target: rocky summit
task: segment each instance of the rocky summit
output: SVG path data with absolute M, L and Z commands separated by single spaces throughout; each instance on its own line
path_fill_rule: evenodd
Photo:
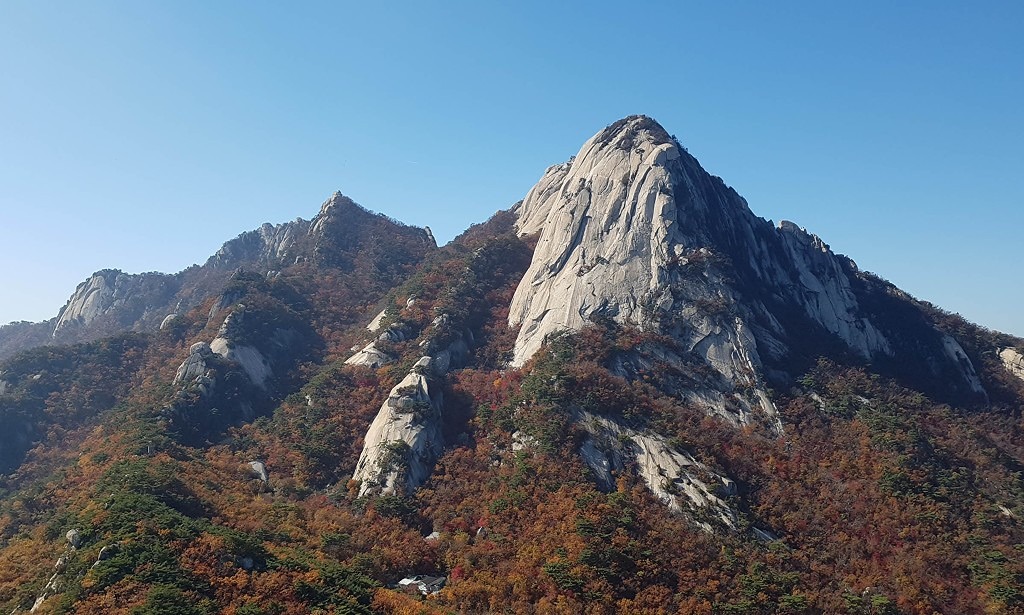
M 372 212 L 337 192 L 311 217 L 243 232 L 203 263 L 174 274 L 99 271 L 80 284 L 54 319 L 0 326 L 0 611 L 94 613 L 1024 613 L 1024 516 L 1024 340 L 986 329 L 913 297 L 856 264 L 795 223 L 765 221 L 653 119 L 638 114 L 600 129 L 569 161 L 549 167 L 522 201 L 438 248 L 431 233 Z
M 517 208 L 519 233 L 539 235 L 531 266 L 516 291 L 509 315 L 510 326 L 520 327 L 512 363 L 521 366 L 553 331 L 579 329 L 597 317 L 671 336 L 680 351 L 696 355 L 720 376 L 714 386 L 677 392 L 700 400 L 737 424 L 747 423 L 753 411 L 774 422 L 777 415 L 767 391 L 767 369 L 787 363 L 796 338 L 816 337 L 833 339 L 864 360 L 879 358 L 897 363 L 926 362 L 935 377 L 951 377 L 951 389 L 984 396 L 975 368 L 954 339 L 929 326 L 918 333 L 925 339 L 901 342 L 902 332 L 890 330 L 884 314 L 873 314 L 864 305 L 861 288 L 875 283 L 848 259 L 832 253 L 826 243 L 787 220 L 775 226 L 753 214 L 742 197 L 704 169 L 674 138 L 648 116 L 633 116 L 613 124 L 590 139 L 570 161 L 550 168 Z M 915 352 L 920 342 L 932 345 L 939 351 L 926 359 Z

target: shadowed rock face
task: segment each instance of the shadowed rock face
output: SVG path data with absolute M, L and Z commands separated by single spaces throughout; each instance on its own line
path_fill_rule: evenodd
M 753 214 L 739 194 L 711 175 L 651 118 L 635 115 L 611 125 L 588 140 L 570 162 L 549 168 L 518 209 L 518 230 L 522 235 L 539 234 L 533 261 L 516 292 L 510 309 L 509 324 L 520 328 L 512 362 L 520 366 L 535 353 L 547 335 L 563 329 L 578 329 L 596 317 L 669 335 L 698 356 L 723 377 L 720 389 L 727 401 L 708 409 L 743 424 L 755 413 L 774 423 L 775 410 L 768 398 L 763 376 L 766 363 L 784 363 L 796 336 L 836 339 L 852 354 L 866 361 L 878 358 L 915 360 L 890 341 L 884 316 L 863 310 L 855 288 L 866 283 L 853 261 L 833 253 L 821 239 L 786 221 L 777 227 Z M 984 394 L 972 365 L 956 342 L 929 326 L 925 334 L 944 370 L 954 369 L 963 391 Z

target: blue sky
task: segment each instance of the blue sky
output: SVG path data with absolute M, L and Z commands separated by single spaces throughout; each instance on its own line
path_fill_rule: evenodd
M 570 157 L 589 136 L 622 116 L 641 112 L 655 117 L 715 174 L 737 189 L 763 218 L 795 220 L 859 263 L 910 292 L 987 326 L 1024 336 L 1024 280 L 1020 270 L 1024 206 L 1024 2 L 654 2 L 387 2 L 50 2 L 5 0 L 0 9 L 0 322 L 54 316 L 78 282 L 100 268 L 176 271 L 207 258 L 222 242 L 261 223 L 311 217 L 334 189 L 406 223 L 431 226 L 440 242 L 522 198 L 546 167 Z

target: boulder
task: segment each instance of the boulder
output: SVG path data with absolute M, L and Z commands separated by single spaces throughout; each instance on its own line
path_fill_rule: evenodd
M 67 541 L 69 545 L 72 549 L 77 549 L 81 546 L 82 542 L 82 538 L 80 532 L 76 529 L 70 529 L 65 536 Z
M 269 475 L 264 462 L 257 460 L 253 460 L 248 463 L 253 475 L 266 484 L 269 480 Z
M 207 361 L 213 354 L 210 345 L 204 342 L 197 342 L 190 347 L 188 356 L 177 369 L 172 385 L 177 386 L 184 383 L 192 382 L 197 378 L 205 375 L 208 368 Z

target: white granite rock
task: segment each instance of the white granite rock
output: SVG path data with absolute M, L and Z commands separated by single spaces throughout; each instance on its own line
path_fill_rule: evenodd
M 260 350 L 251 345 L 237 343 L 234 339 L 234 329 L 241 326 L 240 322 L 244 317 L 246 306 L 240 303 L 225 319 L 220 328 L 217 337 L 211 341 L 209 347 L 212 352 L 228 360 L 239 364 L 249 378 L 251 382 L 262 389 L 266 389 L 268 380 L 273 374 L 270 363 Z
M 1012 374 L 1020 379 L 1024 380 L 1024 355 L 1016 349 L 1007 347 L 1003 349 L 999 352 L 999 356 L 1005 368 Z
M 257 265 L 259 269 L 271 269 L 266 273 L 268 278 L 272 277 L 275 270 L 270 268 L 286 264 L 294 260 L 293 256 L 299 249 L 298 244 L 307 233 L 311 223 L 299 218 L 291 222 L 276 224 L 264 223 L 258 229 L 245 232 L 227 242 L 207 261 L 207 265 L 219 268 L 235 267 L 243 263 L 251 263 Z
M 82 543 L 82 538 L 80 532 L 76 529 L 70 529 L 66 534 L 66 539 L 69 545 L 72 549 L 76 549 L 80 547 Z
M 54 335 L 63 328 L 73 323 L 86 325 L 100 315 L 114 306 L 115 300 L 115 287 L 118 276 L 125 276 L 120 272 L 108 271 L 94 273 L 87 281 L 80 283 L 66 305 L 61 311 L 54 329 Z
M 207 365 L 206 361 L 212 354 L 210 346 L 204 342 L 197 342 L 190 347 L 189 355 L 182 363 L 177 370 L 172 384 L 176 386 L 183 383 L 191 382 L 197 377 L 204 375 L 207 370 Z
M 267 360 L 258 349 L 250 345 L 243 345 L 235 344 L 225 337 L 217 337 L 209 344 L 212 352 L 238 364 L 242 367 L 252 383 L 261 388 L 266 388 L 267 381 L 272 375 L 272 370 Z
M 376 341 L 372 341 L 343 362 L 348 365 L 360 365 L 368 367 L 372 369 L 376 369 L 394 361 L 396 359 L 389 354 L 384 352 L 377 348 Z
M 853 350 L 866 359 L 877 353 L 891 354 L 890 344 L 871 322 L 856 315 L 859 308 L 856 297 L 851 289 L 849 280 L 842 268 L 839 260 L 822 240 L 789 221 L 781 221 L 778 227 L 779 233 L 789 257 L 784 261 L 762 263 L 773 282 L 788 290 L 790 297 L 803 308 L 807 315 L 818 322 L 827 330 L 839 336 Z M 795 276 L 784 270 L 790 265 L 797 271 Z
M 253 474 L 260 480 L 266 484 L 269 480 L 269 475 L 264 462 L 257 460 L 252 460 L 248 464 Z
M 361 481 L 360 496 L 371 494 L 393 494 L 400 490 L 412 491 L 429 477 L 434 462 L 443 450 L 443 439 L 441 427 L 441 404 L 440 391 L 432 391 L 427 376 L 422 373 L 429 369 L 429 357 L 423 357 L 404 379 L 394 387 L 371 424 L 364 438 L 364 447 L 358 460 L 353 479 Z
M 732 480 L 717 473 L 688 454 L 671 447 L 664 437 L 657 434 L 640 432 L 609 419 L 582 412 L 577 419 L 588 435 L 581 447 L 580 454 L 593 472 L 599 484 L 607 490 L 615 487 L 612 471 L 621 472 L 626 465 L 626 460 L 634 461 L 638 472 L 651 492 L 673 510 L 682 512 L 684 505 L 692 511 L 707 510 L 726 527 L 736 529 L 736 514 L 716 492 L 736 489 Z M 711 526 L 701 522 L 702 527 L 711 531 Z
M 589 139 L 570 162 L 550 168 L 516 208 L 518 233 L 538 236 L 532 263 L 516 290 L 509 312 L 509 326 L 519 328 L 511 364 L 521 367 L 537 350 L 547 336 L 562 330 L 578 330 L 596 317 L 671 336 L 682 348 L 704 359 L 724 380 L 699 392 L 696 396 L 715 401 L 704 409 L 743 425 L 758 416 L 778 429 L 780 425 L 763 378 L 765 358 L 785 359 L 791 342 L 807 330 L 787 331 L 781 322 L 793 322 L 793 313 L 803 313 L 812 325 L 834 335 L 864 360 L 895 355 L 892 343 L 863 311 L 853 287 L 861 274 L 851 260 L 833 253 L 821 239 L 786 221 L 777 227 L 753 214 L 740 195 L 710 174 L 652 119 L 637 115 L 613 124 Z M 935 340 L 945 348 L 941 361 L 958 366 L 965 389 L 984 395 L 973 366 L 955 341 L 934 330 Z
M 978 376 L 972 363 L 966 353 L 957 341 L 948 334 L 943 333 L 942 337 L 943 349 L 950 362 L 959 366 L 961 372 L 973 392 L 982 395 L 986 395 L 986 392 Z
M 432 356 L 423 356 L 415 363 L 402 381 L 393 388 L 372 422 L 364 438 L 364 443 L 353 478 L 361 482 L 360 495 L 377 494 L 391 494 L 401 491 L 411 491 L 423 484 L 431 474 L 434 463 L 443 451 L 443 397 L 439 386 L 431 385 L 432 379 L 441 379 L 456 362 L 461 363 L 469 353 L 468 347 L 460 335 Z M 427 337 L 427 346 L 433 346 L 437 340 Z
M 701 355 L 733 385 L 756 391 L 751 402 L 740 404 L 749 413 L 751 403 L 774 420 L 775 412 L 759 376 L 760 361 L 753 335 L 736 306 L 737 300 L 727 281 L 711 269 L 699 283 L 674 279 L 673 269 L 685 255 L 693 261 L 712 259 L 711 253 L 682 232 L 687 212 L 681 211 L 675 195 L 693 180 L 679 167 L 680 149 L 650 118 L 636 117 L 604 130 L 586 143 L 571 163 L 551 168 L 518 208 L 520 234 L 540 233 L 532 262 L 514 296 L 509 315 L 510 326 L 521 326 L 514 349 L 513 365 L 522 365 L 540 346 L 547 335 L 563 329 L 578 330 L 597 315 L 646 330 L 660 330 L 663 317 L 670 314 L 690 325 L 675 334 L 686 347 Z
M 366 329 L 372 332 L 376 332 L 380 329 L 382 321 L 383 321 L 386 315 L 387 310 L 383 309 L 367 324 Z
M 375 369 L 397 360 L 394 356 L 380 349 L 379 343 L 387 344 L 398 343 L 409 339 L 410 333 L 405 325 L 398 323 L 394 323 L 378 335 L 374 340 L 367 344 L 346 360 L 344 364 L 353 365 L 360 365 Z M 379 320 L 383 317 L 384 311 L 374 320 L 379 324 Z M 377 331 L 367 326 L 372 331 Z

